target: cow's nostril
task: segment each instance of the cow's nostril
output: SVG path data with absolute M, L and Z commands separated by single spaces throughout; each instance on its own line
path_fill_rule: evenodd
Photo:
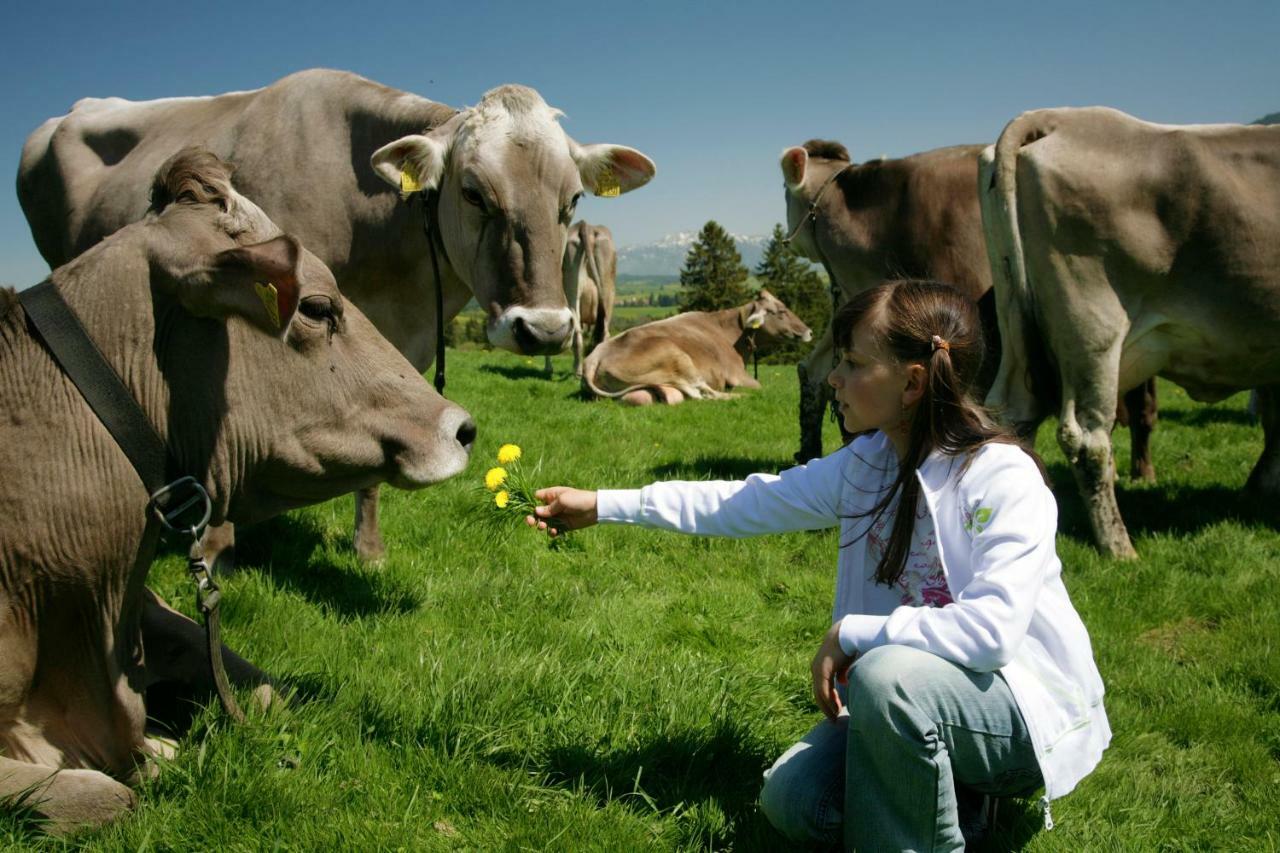
M 457 441 L 469 452 L 477 436 L 477 427 L 473 419 L 467 418 L 459 427 L 456 434 Z

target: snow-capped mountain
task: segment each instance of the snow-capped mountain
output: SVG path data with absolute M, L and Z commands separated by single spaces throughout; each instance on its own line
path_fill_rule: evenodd
M 618 274 L 624 275 L 677 276 L 692 244 L 697 240 L 698 231 L 689 231 L 668 235 L 655 242 L 621 247 L 618 250 Z M 733 234 L 733 239 L 747 269 L 752 271 L 761 260 L 769 236 L 741 235 Z

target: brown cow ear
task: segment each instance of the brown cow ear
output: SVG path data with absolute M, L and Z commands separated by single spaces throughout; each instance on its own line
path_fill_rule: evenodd
M 415 134 L 403 137 L 380 148 L 372 155 L 370 163 L 376 174 L 385 181 L 398 189 L 403 197 L 424 190 L 429 191 L 438 187 L 443 176 L 446 156 L 445 146 L 437 140 L 428 136 Z
M 786 149 L 781 155 L 780 164 L 786 185 L 793 190 L 798 189 L 803 183 L 808 161 L 808 152 L 802 147 L 797 146 Z
M 288 234 L 264 242 L 222 251 L 213 259 L 213 273 L 205 284 L 186 287 L 182 296 L 184 304 L 196 315 L 224 317 L 234 314 L 242 317 L 257 327 L 273 335 L 282 335 L 297 309 L 300 297 L 299 266 L 302 250 L 297 240 Z
M 635 149 L 620 145 L 602 144 L 580 145 L 572 142 L 571 153 L 578 166 L 583 186 L 595 195 L 602 197 L 613 197 L 643 186 L 656 174 L 656 166 L 647 156 Z

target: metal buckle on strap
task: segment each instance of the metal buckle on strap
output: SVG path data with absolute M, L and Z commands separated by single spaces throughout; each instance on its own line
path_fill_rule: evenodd
M 183 533 L 194 533 L 197 539 L 209 522 L 212 510 L 211 499 L 202 485 L 191 476 L 185 476 L 162 487 L 151 496 L 149 507 L 156 519 L 168 530 Z

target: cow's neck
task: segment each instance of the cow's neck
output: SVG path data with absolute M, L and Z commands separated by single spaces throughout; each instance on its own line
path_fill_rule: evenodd
M 748 330 L 744 328 L 743 323 L 744 311 L 740 308 L 732 308 L 714 312 L 708 312 L 708 316 L 713 320 L 712 326 L 728 345 L 732 347 L 743 360 L 744 365 L 750 357 L 758 330 Z
M 153 292 L 145 255 L 114 244 L 110 253 L 93 252 L 59 270 L 54 282 L 168 449 L 181 473 L 202 480 L 213 499 L 215 520 L 223 519 L 233 486 L 226 439 L 218 434 L 226 415 L 225 382 L 228 359 L 227 323 L 193 318 L 171 297 Z M 125 479 L 132 484 L 138 480 L 130 465 Z M 140 506 L 145 507 L 146 490 L 138 483 L 142 498 Z M 182 421 L 183 430 L 171 430 L 171 424 Z

